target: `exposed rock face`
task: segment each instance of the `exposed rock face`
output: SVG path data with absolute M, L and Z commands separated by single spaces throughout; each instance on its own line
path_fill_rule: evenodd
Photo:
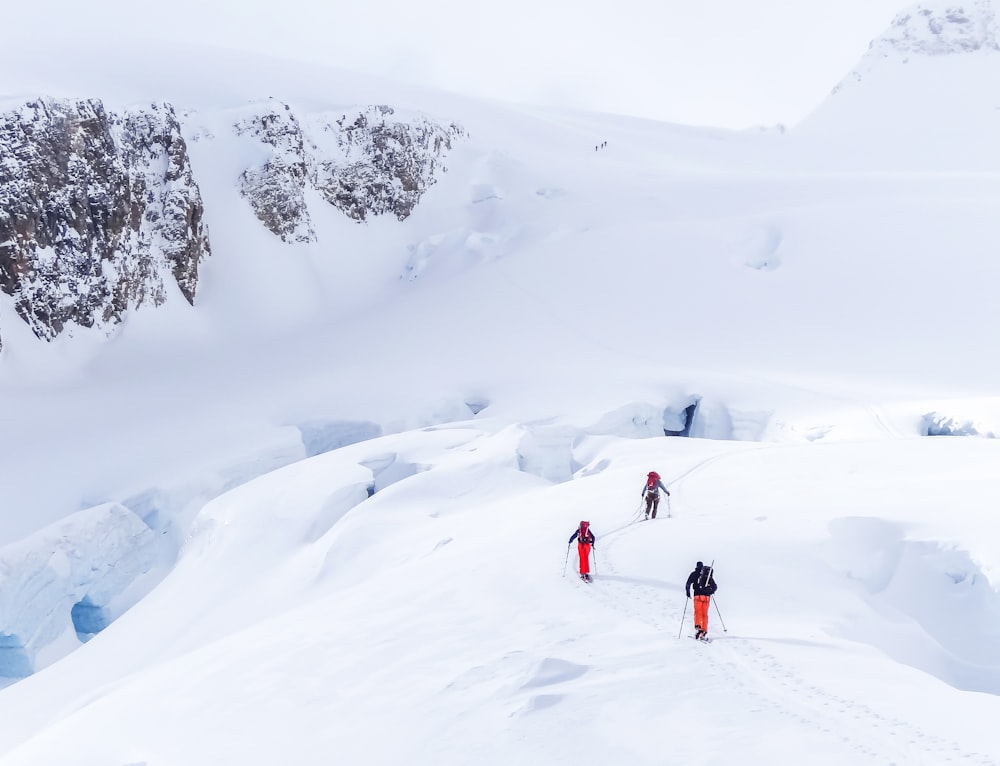
M 211 254 L 207 228 L 203 223 L 204 207 L 199 188 L 194 178 L 186 146 L 179 123 L 172 107 L 166 104 L 154 105 L 147 110 L 126 113 L 116 127 L 122 158 L 130 173 L 133 196 L 144 210 L 138 236 L 139 252 L 147 253 L 159 267 L 157 255 L 162 256 L 182 293 L 189 303 L 194 303 L 198 280 L 198 265 L 202 258 Z
M 192 169 L 182 127 L 172 106 L 164 103 L 118 112 L 107 111 L 99 99 L 61 100 L 39 98 L 0 114 L 0 289 L 12 298 L 17 313 L 39 338 L 50 340 L 71 326 L 113 328 L 133 309 L 164 303 L 172 280 L 189 303 L 195 303 L 200 261 L 211 253 L 203 203 Z M 237 189 L 265 227 L 287 244 L 317 241 L 307 199 L 324 199 L 357 222 L 388 213 L 403 221 L 446 167 L 443 162 L 455 139 L 466 134 L 455 124 L 442 126 L 421 115 L 399 116 L 388 106 L 361 107 L 344 113 L 296 115 L 287 105 L 273 100 L 241 109 L 232 123 L 237 139 L 264 159 L 241 172 Z M 194 140 L 225 143 L 235 137 L 197 131 L 196 116 L 186 115 Z
M 426 190 L 437 181 L 437 175 L 447 170 L 444 159 L 454 140 L 466 132 L 454 123 L 444 127 L 420 115 L 396 116 L 395 110 L 387 106 L 370 106 L 338 114 L 307 115 L 301 124 L 288 106 L 275 101 L 263 110 L 235 123 L 236 134 L 253 136 L 270 150 L 266 163 L 245 170 L 241 176 L 241 191 L 262 223 L 285 242 L 310 242 L 316 239 L 306 199 L 306 189 L 315 188 L 325 200 L 359 223 L 371 216 L 391 214 L 401 221 L 410 215 Z
M 270 159 L 263 165 L 246 169 L 240 176 L 241 192 L 249 202 L 259 220 L 272 232 L 286 242 L 312 242 L 316 240 L 304 194 L 308 175 L 305 156 L 303 134 L 298 120 L 286 104 L 254 115 L 237 123 L 235 127 L 238 135 L 252 135 L 272 150 Z
M 355 220 L 364 221 L 370 215 L 392 214 L 401 221 L 408 217 L 427 189 L 436 182 L 436 173 L 447 171 L 443 158 L 452 147 L 452 140 L 465 135 L 464 129 L 453 123 L 443 127 L 423 117 L 397 119 L 392 108 L 385 106 L 372 106 L 354 113 L 343 115 L 332 123 L 316 125 L 319 130 L 336 137 L 336 151 L 319 152 L 313 144 L 312 181 L 325 199 Z
M 72 323 L 86 327 L 114 325 L 130 307 L 161 304 L 165 299 L 164 276 L 174 279 L 187 299 L 194 302 L 199 260 L 209 253 L 208 237 L 202 223 L 203 207 L 174 111 L 165 103 L 116 115 L 107 112 L 99 100 L 60 101 L 40 98 L 0 116 L 0 289 L 13 298 L 16 311 L 38 337 L 50 340 Z

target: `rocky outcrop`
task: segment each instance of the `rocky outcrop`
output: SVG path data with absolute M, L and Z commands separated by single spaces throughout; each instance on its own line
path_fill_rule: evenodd
M 444 159 L 454 140 L 466 134 L 455 122 L 444 127 L 421 116 L 397 117 L 394 110 L 387 106 L 372 106 L 342 116 L 329 123 L 319 123 L 317 127 L 321 134 L 334 136 L 336 145 L 333 151 L 319 152 L 315 143 L 311 165 L 313 184 L 327 201 L 355 220 L 362 221 L 373 215 L 391 214 L 401 221 L 409 216 L 427 189 L 436 182 L 436 175 L 447 170 Z
M 180 121 L 171 105 L 163 103 L 118 112 L 107 110 L 99 99 L 60 100 L 39 97 L 0 114 L 0 290 L 12 298 L 16 312 L 39 338 L 50 340 L 72 326 L 112 329 L 134 308 L 162 305 L 174 286 L 193 305 L 198 287 L 199 264 L 211 251 L 200 189 L 196 182 L 183 133 L 225 151 L 238 144 L 239 157 L 256 155 L 262 159 L 239 171 L 238 190 L 263 226 L 287 244 L 317 241 L 308 203 L 323 199 L 357 222 L 385 214 L 404 221 L 446 168 L 444 161 L 456 138 L 466 135 L 456 123 L 441 125 L 419 114 L 400 115 L 388 106 L 359 107 L 351 111 L 298 115 L 276 99 L 241 108 L 235 118 L 225 114 L 232 131 L 212 131 L 198 127 L 199 115 L 190 112 Z M 221 115 L 205 115 L 211 123 Z
M 834 89 L 834 93 L 849 83 L 861 81 L 878 63 L 889 58 L 905 62 L 912 56 L 935 56 L 1000 51 L 997 24 L 997 13 L 994 0 L 969 0 L 957 3 L 952 0 L 942 2 L 918 4 L 898 14 L 886 32 L 871 42 L 869 49 L 857 67 Z
M 166 296 L 164 278 L 174 279 L 187 301 L 194 302 L 200 260 L 209 253 L 209 241 L 202 221 L 203 207 L 174 110 L 164 103 L 119 114 L 108 113 L 97 99 L 67 101 L 38 98 L 0 116 L 0 289 L 12 298 L 16 311 L 38 337 L 50 340 L 71 325 L 108 327 L 120 322 L 129 308 L 161 304 Z
M 975 0 L 962 4 L 918 5 L 899 14 L 885 34 L 873 43 L 872 48 L 892 52 L 923 55 L 939 55 L 971 52 L 984 49 L 998 50 L 995 10 L 991 0 Z
M 146 110 L 126 113 L 115 127 L 123 160 L 130 173 L 133 197 L 138 199 L 143 212 L 138 235 L 138 252 L 147 253 L 157 267 L 161 256 L 186 300 L 193 305 L 198 282 L 198 264 L 211 253 L 207 228 L 203 222 L 204 204 L 192 171 L 185 141 L 181 134 L 181 127 L 172 107 L 161 103 Z
M 301 123 L 287 105 L 272 101 L 256 113 L 235 121 L 236 135 L 254 137 L 267 151 L 268 158 L 261 164 L 244 170 L 240 178 L 241 191 L 262 223 L 285 242 L 312 242 L 316 239 L 306 199 L 307 190 L 312 189 L 352 219 L 361 222 L 372 216 L 390 214 L 401 221 L 409 216 L 425 192 L 447 168 L 443 162 L 455 139 L 465 135 L 464 129 L 453 123 L 443 126 L 421 115 L 399 115 L 389 106 L 369 106 L 337 114 L 304 115 Z
M 270 157 L 264 164 L 246 169 L 240 176 L 240 191 L 250 204 L 257 218 L 273 233 L 286 242 L 314 242 L 316 238 L 305 197 L 306 182 L 308 177 L 302 130 L 297 119 L 287 105 L 279 104 L 237 122 L 235 128 L 237 135 L 252 136 L 270 149 Z

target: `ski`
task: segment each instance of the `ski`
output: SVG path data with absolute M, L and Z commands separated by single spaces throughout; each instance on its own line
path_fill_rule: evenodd
M 706 638 L 699 638 L 693 635 L 688 635 L 688 637 L 694 640 L 700 641 L 704 643 L 711 643 L 713 639 L 705 637 Z
M 581 580 L 587 583 L 592 583 L 593 579 L 592 578 L 589 574 L 585 575 L 586 574 L 581 574 L 580 577 Z

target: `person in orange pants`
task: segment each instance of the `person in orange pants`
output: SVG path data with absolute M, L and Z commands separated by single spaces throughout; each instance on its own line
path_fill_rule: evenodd
M 712 567 L 706 567 L 699 560 L 687 580 L 685 588 L 687 597 L 691 598 L 693 590 L 694 596 L 694 618 L 695 638 L 705 639 L 707 635 L 710 598 L 716 592 L 717 588 Z
M 581 521 L 577 529 L 569 539 L 569 545 L 575 540 L 578 542 L 579 564 L 579 572 L 581 579 L 587 582 L 591 582 L 590 567 L 589 562 L 591 549 L 595 546 L 596 539 L 592 532 L 588 521 Z

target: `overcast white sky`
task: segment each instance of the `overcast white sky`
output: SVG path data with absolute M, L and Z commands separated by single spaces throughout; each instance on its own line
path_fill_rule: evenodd
M 176 40 L 262 51 L 281 56 L 310 59 L 488 97 L 582 107 L 688 123 L 734 127 L 781 122 L 791 125 L 817 105 L 901 10 L 911 4 L 904 0 L 714 0 L 710 3 L 672 0 L 563 1 L 515 0 L 500 3 L 477 0 L 383 0 L 377 4 L 345 0 L 176 0 L 154 9 L 132 0 L 99 0 L 84 5 L 73 0 L 41 0 L 4 9 L 5 26 L 29 44 L 66 37 L 111 41 L 125 37 Z

